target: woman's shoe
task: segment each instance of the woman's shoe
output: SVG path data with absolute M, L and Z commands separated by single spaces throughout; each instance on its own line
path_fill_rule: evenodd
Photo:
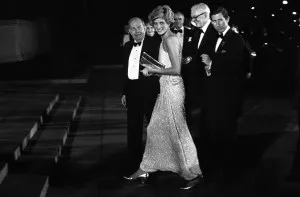
M 200 174 L 199 176 L 191 180 L 187 181 L 185 185 L 179 189 L 183 190 L 187 190 L 191 189 L 201 182 L 201 181 L 203 178 L 202 174 L 201 176 Z
M 143 172 L 139 170 L 140 171 L 138 171 L 132 175 L 128 177 L 124 176 L 122 177 L 126 180 L 132 182 L 137 182 L 135 181 L 139 182 L 139 180 L 142 184 L 146 184 L 145 183 L 149 176 L 149 173 L 145 172 Z

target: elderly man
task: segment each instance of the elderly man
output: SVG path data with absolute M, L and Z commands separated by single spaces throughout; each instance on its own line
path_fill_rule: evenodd
M 129 32 L 133 38 L 133 40 L 127 42 L 122 48 L 122 59 L 124 71 L 124 80 L 122 96 L 121 100 L 123 105 L 127 108 L 127 146 L 132 156 L 133 160 L 140 161 L 144 149 L 143 140 L 143 130 L 144 116 L 149 122 L 159 91 L 159 84 L 158 77 L 153 75 L 153 76 L 146 77 L 140 72 L 144 67 L 140 65 L 140 56 L 145 51 L 154 58 L 158 60 L 158 56 L 160 43 L 159 39 L 154 39 L 153 37 L 145 36 L 146 32 L 146 27 L 144 21 L 138 17 L 134 17 L 128 21 Z M 135 168 L 138 166 L 133 166 L 131 167 Z

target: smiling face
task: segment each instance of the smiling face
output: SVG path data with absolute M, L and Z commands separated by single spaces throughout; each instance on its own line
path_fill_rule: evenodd
M 132 20 L 129 24 L 129 31 L 135 41 L 140 42 L 144 39 L 146 31 L 146 28 L 143 22 L 139 19 L 136 19 Z
M 164 34 L 169 30 L 170 26 L 163 18 L 158 18 L 153 21 L 153 25 L 155 30 L 159 35 L 163 35 Z
M 146 32 L 148 36 L 154 36 L 155 32 L 155 30 L 153 26 L 151 26 L 148 22 L 146 25 Z

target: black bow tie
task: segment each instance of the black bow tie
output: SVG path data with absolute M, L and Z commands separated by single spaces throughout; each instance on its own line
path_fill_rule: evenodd
M 218 36 L 218 38 L 224 39 L 224 37 L 222 33 L 221 32 Z
M 182 29 L 177 30 L 175 29 L 174 28 L 174 33 L 177 34 L 178 33 L 182 33 Z
M 203 29 L 200 28 L 200 30 L 199 28 L 200 34 L 205 32 L 203 30 Z
M 141 42 L 136 43 L 135 41 L 133 44 L 134 47 L 142 45 L 141 44 Z

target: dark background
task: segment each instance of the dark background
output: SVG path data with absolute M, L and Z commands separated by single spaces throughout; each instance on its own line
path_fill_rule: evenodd
M 125 1 L 76 0 L 2 0 L 0 4 L 0 20 L 14 19 L 18 19 L 34 21 L 42 19 L 46 21 L 49 28 L 49 33 L 51 40 L 51 51 L 34 58 L 36 61 L 20 68 L 10 63 L 10 67 L 18 68 L 18 70 L 38 72 L 42 77 L 68 77 L 73 76 L 81 72 L 86 68 L 92 65 L 115 65 L 120 64 L 120 44 L 123 33 L 123 27 L 131 17 L 138 16 L 146 20 L 149 13 L 152 9 L 158 5 L 168 4 L 175 11 L 183 11 L 188 21 L 191 6 L 201 1 L 189 0 L 179 0 L 143 1 L 139 0 Z M 279 52 L 283 50 L 286 54 L 292 55 L 293 51 L 297 51 L 297 47 L 300 43 L 299 10 L 299 2 L 295 0 L 289 1 L 287 5 L 282 5 L 282 0 L 207 0 L 202 2 L 206 3 L 213 9 L 220 5 L 227 8 L 231 17 L 230 24 L 237 24 L 244 37 L 248 40 L 252 47 L 265 62 L 269 61 L 268 53 L 265 56 L 263 50 Z M 291 15 L 292 11 L 296 11 L 297 15 Z M 251 10 L 251 6 L 255 6 L 256 10 Z M 270 17 L 273 12 L 276 17 Z M 289 58 L 295 61 L 295 56 Z M 2 68 L 7 67 L 5 63 Z M 263 34 L 264 30 L 267 34 Z M 28 61 L 22 63 L 28 63 Z

